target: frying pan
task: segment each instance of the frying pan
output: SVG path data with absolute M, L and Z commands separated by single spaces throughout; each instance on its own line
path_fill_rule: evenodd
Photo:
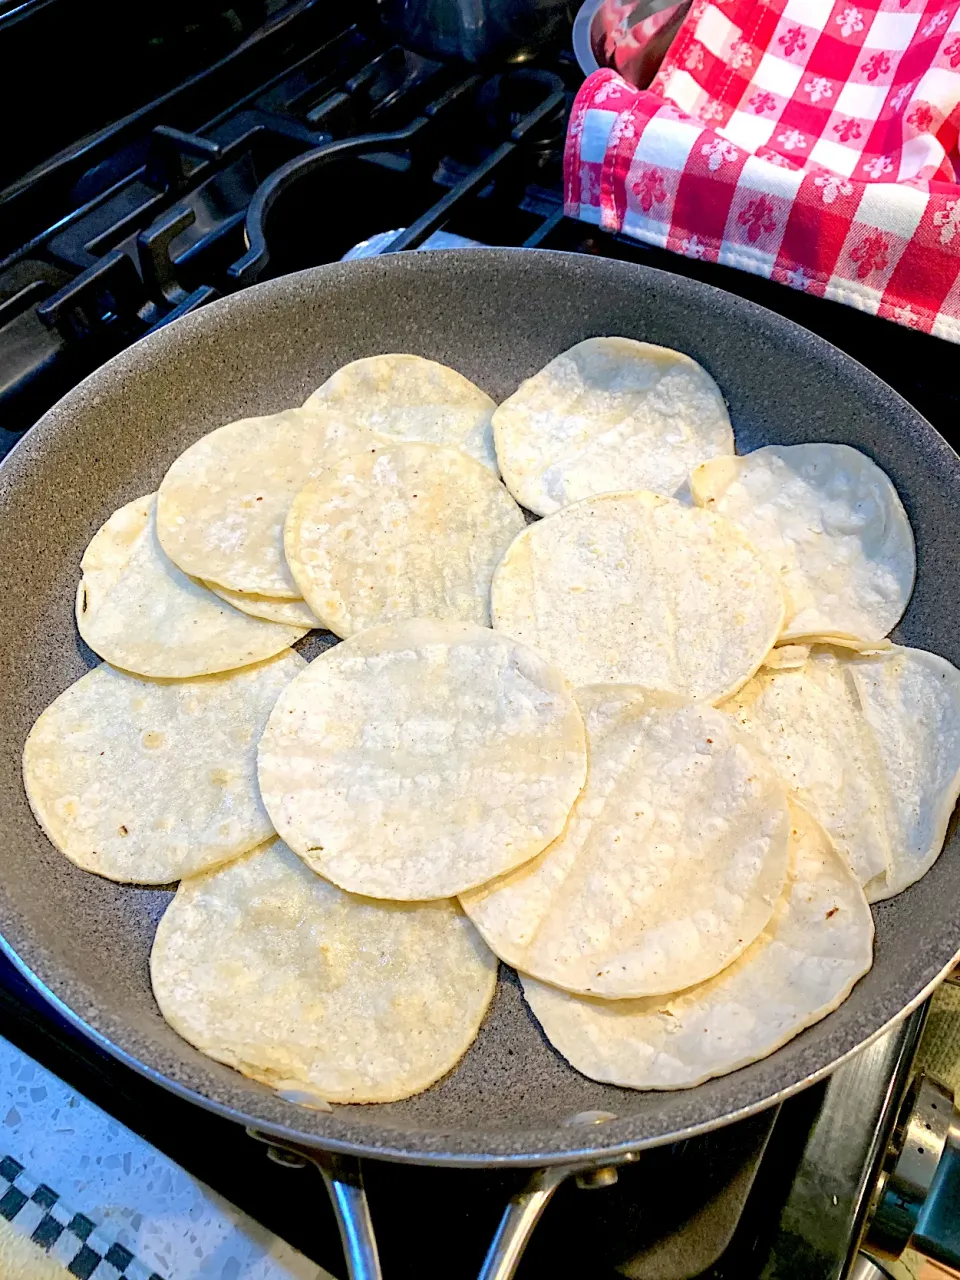
M 728 400 L 740 452 L 771 442 L 839 441 L 865 450 L 892 476 L 914 526 L 918 558 L 917 588 L 896 638 L 960 662 L 960 460 L 931 426 L 884 383 L 826 342 L 771 312 L 702 284 L 627 263 L 581 256 L 506 249 L 402 254 L 305 271 L 238 292 L 142 340 L 89 377 L 46 414 L 0 467 L 0 923 L 5 949 L 24 974 L 90 1038 L 151 1079 L 322 1165 L 332 1189 L 354 1276 L 376 1276 L 375 1250 L 354 1157 L 439 1164 L 537 1166 L 540 1171 L 507 1213 L 483 1274 L 505 1278 L 549 1192 L 569 1170 L 614 1165 L 646 1147 L 689 1137 L 770 1106 L 825 1074 L 923 999 L 960 952 L 960 840 L 952 825 L 943 855 L 922 881 L 876 909 L 876 963 L 840 1008 L 765 1060 L 687 1091 L 637 1092 L 592 1082 L 569 1067 L 544 1040 L 511 974 L 501 973 L 496 999 L 477 1040 L 455 1071 L 420 1096 L 391 1105 L 338 1105 L 329 1113 L 301 1108 L 195 1051 L 164 1023 L 149 988 L 148 957 L 155 926 L 172 894 L 170 889 L 118 885 L 78 870 L 48 843 L 31 816 L 19 778 L 22 743 L 34 719 L 51 700 L 97 661 L 77 637 L 72 611 L 81 552 L 96 529 L 122 503 L 156 488 L 168 465 L 193 439 L 228 420 L 293 406 L 346 361 L 380 352 L 407 350 L 451 364 L 499 400 L 561 350 L 590 335 L 623 334 L 687 351 L 711 372 Z

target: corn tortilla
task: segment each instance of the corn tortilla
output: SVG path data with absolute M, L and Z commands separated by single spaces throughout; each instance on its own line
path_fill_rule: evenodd
M 460 448 L 496 474 L 498 470 L 491 421 L 496 405 L 492 399 L 460 373 L 437 362 L 416 355 L 399 353 L 366 357 L 344 365 L 307 399 L 306 408 L 321 408 L 348 417 L 387 439 L 431 443 Z
M 322 410 L 294 409 L 271 415 L 237 421 L 210 432 L 185 450 L 170 467 L 158 490 L 157 524 L 160 542 L 169 558 L 187 573 L 231 590 L 289 599 L 300 597 L 283 555 L 283 525 L 291 503 L 298 491 L 337 459 L 376 443 L 376 438 L 361 425 Z
M 494 576 L 492 595 L 494 626 L 538 650 L 559 667 L 574 687 L 596 683 L 629 683 L 705 701 L 718 701 L 733 692 L 757 670 L 779 635 L 785 609 L 777 572 L 732 522 L 645 491 L 602 495 L 580 502 L 526 528 L 511 545 Z
M 912 592 L 916 569 L 914 541 L 908 518 L 893 483 L 875 463 L 858 450 L 843 444 L 815 443 L 790 446 L 766 446 L 742 457 L 717 458 L 701 465 L 691 476 L 691 492 L 696 503 L 740 524 L 752 542 L 779 566 L 786 599 L 786 615 L 781 640 L 827 639 L 865 648 L 883 639 L 900 620 Z
M 151 980 L 162 1014 L 178 1033 L 205 1053 L 290 1097 L 321 1107 L 324 1101 L 363 1103 L 395 1101 L 422 1091 L 453 1068 L 473 1041 L 495 990 L 497 963 L 455 902 L 385 903 L 348 894 L 313 873 L 278 839 L 223 868 L 185 881 L 159 924 L 151 956 Z
M 771 769 L 740 741 L 725 715 L 710 707 L 644 693 L 631 687 L 593 686 L 576 691 L 588 734 L 588 778 L 561 835 L 537 859 L 460 897 L 465 909 L 497 956 L 524 972 L 571 991 L 618 999 L 673 991 L 708 979 L 742 953 L 765 926 L 781 893 L 787 868 L 789 824 L 785 790 Z
M 636 1089 L 688 1089 L 765 1057 L 838 1006 L 872 964 L 873 920 L 861 889 L 823 831 L 799 806 L 792 806 L 791 866 L 786 889 L 766 928 L 737 961 L 709 981 L 670 995 L 637 1000 L 607 1001 L 575 996 L 523 976 L 524 995 L 551 1043 L 578 1070 L 593 1079 Z
M 498 459 L 506 484 L 522 506 L 546 516 L 567 505 L 599 493 L 629 489 L 647 489 L 667 497 L 687 497 L 689 472 L 710 457 L 733 454 L 733 434 L 721 392 L 707 372 L 688 356 L 673 350 L 621 337 L 598 337 L 585 340 L 558 356 L 528 380 L 495 411 L 493 423 Z
M 532 859 L 559 834 L 584 780 L 586 769 L 583 721 L 563 678 L 538 655 L 502 635 L 472 624 L 419 619 L 368 630 L 318 656 L 278 701 L 259 746 L 259 773 L 262 796 L 279 835 L 316 871 L 351 892 L 402 900 L 450 897 Z
M 260 797 L 256 774 L 256 745 L 279 693 L 306 664 L 298 654 L 289 650 L 263 663 L 224 674 L 177 681 L 144 680 L 103 663 L 69 687 L 41 714 L 26 740 L 23 758 L 24 782 L 33 812 L 51 841 L 75 864 L 114 880 L 139 883 L 167 883 L 238 856 L 271 836 L 273 828 Z
M 490 625 L 489 597 L 492 574 L 515 536 L 525 527 L 524 516 L 503 485 L 482 465 L 458 449 L 429 444 L 401 443 L 344 459 L 299 493 L 286 521 L 285 544 L 287 560 L 299 590 L 323 625 L 343 638 L 368 627 L 412 617 L 450 618 Z
M 154 494 L 131 502 L 114 513 L 92 539 L 81 561 L 82 576 L 76 600 L 76 620 L 81 636 L 95 652 L 111 664 L 141 675 L 160 678 L 186 678 L 220 672 L 259 662 L 289 647 L 307 633 L 304 627 L 277 624 L 248 616 L 217 598 L 202 584 L 182 572 L 164 554 L 156 535 Z

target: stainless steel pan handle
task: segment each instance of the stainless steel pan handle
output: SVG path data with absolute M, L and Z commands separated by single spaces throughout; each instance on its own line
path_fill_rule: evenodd
M 382 1280 L 378 1251 L 368 1203 L 363 1184 L 360 1161 L 350 1157 L 341 1157 L 322 1152 L 310 1155 L 310 1160 L 321 1172 L 336 1215 L 347 1266 L 348 1280 Z
M 311 1163 L 321 1172 L 336 1217 L 346 1263 L 348 1280 L 383 1280 L 378 1251 L 368 1203 L 363 1183 L 361 1163 L 358 1159 L 282 1141 L 261 1130 L 247 1128 L 248 1135 L 267 1145 L 267 1154 L 275 1162 L 291 1168 L 302 1168 Z
M 536 1171 L 522 1190 L 512 1197 L 508 1204 L 480 1271 L 478 1280 L 512 1280 L 535 1227 L 555 1191 L 570 1175 L 576 1175 L 582 1187 L 604 1187 L 617 1179 L 613 1168 L 576 1165 L 562 1165 Z M 347 1263 L 349 1280 L 382 1280 L 373 1229 L 357 1161 L 332 1158 L 325 1153 L 305 1153 L 306 1157 L 319 1168 L 325 1179 L 337 1217 Z M 357 1166 L 355 1172 L 344 1166 Z
M 312 1163 L 323 1176 L 337 1220 L 347 1266 L 348 1280 L 383 1280 L 369 1207 L 364 1188 L 360 1160 L 282 1141 L 262 1131 L 250 1128 L 249 1135 L 267 1144 L 269 1158 L 288 1167 L 301 1168 Z M 512 1280 L 535 1226 L 556 1190 L 570 1176 L 575 1175 L 582 1188 L 605 1187 L 616 1181 L 616 1168 L 579 1163 L 555 1166 L 535 1171 L 523 1189 L 513 1196 L 508 1204 L 480 1271 L 478 1280 Z
M 536 1171 L 523 1189 L 510 1199 L 479 1274 L 478 1280 L 512 1280 L 523 1253 L 535 1227 L 555 1191 L 573 1170 L 570 1166 L 561 1166 Z

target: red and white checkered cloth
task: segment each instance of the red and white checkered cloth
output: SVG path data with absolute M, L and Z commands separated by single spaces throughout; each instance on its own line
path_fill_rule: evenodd
M 610 69 L 593 72 L 577 94 L 568 133 L 565 164 L 567 213 L 685 255 L 733 266 L 960 343 L 960 0 L 855 0 L 695 0 L 650 89 L 639 91 Z

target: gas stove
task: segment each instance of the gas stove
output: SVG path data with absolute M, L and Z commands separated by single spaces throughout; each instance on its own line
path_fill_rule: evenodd
M 391 43 L 371 1 L 339 9 L 318 0 L 226 0 L 131 7 L 95 0 L 80 13 L 62 0 L 0 0 L 0 57 L 24 65 L 44 49 L 44 118 L 17 129 L 24 108 L 8 86 L 0 86 L 0 104 L 11 140 L 0 160 L 0 445 L 1 456 L 57 398 L 125 345 L 213 299 L 271 276 L 349 256 L 461 242 L 564 250 L 622 258 L 695 277 L 756 301 L 814 330 L 881 374 L 954 442 L 960 421 L 960 388 L 949 372 L 956 351 L 940 340 L 724 267 L 668 254 L 566 219 L 562 205 L 562 156 L 567 114 L 581 74 L 568 48 L 553 47 L 525 65 L 486 70 L 440 62 Z M 889 1140 L 910 1131 L 899 1117 L 924 1016 L 922 1008 L 834 1073 L 779 1107 L 700 1138 L 644 1154 L 616 1176 L 565 1182 L 551 1202 L 517 1273 L 523 1279 L 572 1275 L 649 1280 L 842 1280 L 854 1260 Z M 234 1125 L 168 1094 L 105 1055 L 62 1021 L 5 961 L 0 961 L 0 1032 L 335 1275 L 344 1272 L 337 1228 L 313 1174 L 269 1162 L 264 1149 Z M 525 1176 L 515 1171 L 413 1169 L 368 1162 L 366 1181 L 386 1276 L 475 1276 L 504 1207 Z
M 494 74 L 439 62 L 392 44 L 379 25 L 372 0 L 349 6 L 349 22 L 322 0 L 242 0 L 154 6 L 125 19 L 107 53 L 100 32 L 117 6 L 113 0 L 94 0 L 81 24 L 63 0 L 0 0 L 0 50 L 10 66 L 34 56 L 36 48 L 58 51 L 56 73 L 45 80 L 46 123 L 17 128 L 22 109 L 9 83 L 0 89 L 0 105 L 12 139 L 0 161 L 0 303 L 0 448 L 4 451 L 67 389 L 130 342 L 215 298 L 261 279 L 344 257 L 357 243 L 379 235 L 381 251 L 416 249 L 439 230 L 483 244 L 554 249 L 624 258 L 704 280 L 759 302 L 811 328 L 876 370 L 951 439 L 960 406 L 960 388 L 948 372 L 955 350 L 944 341 L 728 268 L 666 253 L 563 217 L 562 156 L 567 113 L 582 75 L 568 47 L 545 51 L 543 59 Z

